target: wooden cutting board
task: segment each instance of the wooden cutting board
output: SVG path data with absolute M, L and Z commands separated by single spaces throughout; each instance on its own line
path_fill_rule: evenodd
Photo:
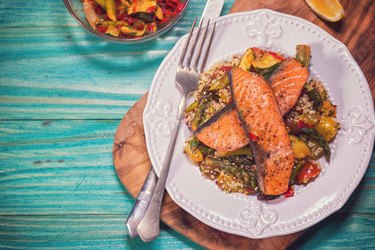
M 375 54 L 374 45 L 375 39 L 373 19 L 374 8 L 371 0 L 350 1 L 350 0 L 341 1 L 347 13 L 346 18 L 339 23 L 333 24 L 323 21 L 314 15 L 302 0 L 295 1 L 273 0 L 252 1 L 248 0 L 236 0 L 230 12 L 237 12 L 262 8 L 266 8 L 298 16 L 315 23 L 346 44 L 364 72 L 372 90 L 373 99 L 375 95 L 374 78 L 374 59 Z M 116 132 L 113 150 L 114 164 L 118 175 L 122 183 L 133 197 L 137 196 L 142 186 L 150 167 L 150 162 L 145 143 L 142 115 L 147 99 L 147 93 L 129 110 L 122 120 Z M 166 192 L 163 201 L 161 215 L 162 221 L 175 230 L 201 245 L 210 249 L 285 249 L 300 236 L 303 232 L 282 236 L 256 240 L 221 232 L 206 225 L 201 222 L 175 204 Z

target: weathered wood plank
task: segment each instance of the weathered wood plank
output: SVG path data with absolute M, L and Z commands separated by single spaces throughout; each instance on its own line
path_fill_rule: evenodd
M 156 249 L 201 249 L 200 247 L 188 239 L 180 235 L 163 224 L 161 224 L 161 233 L 157 239 L 149 243 L 145 243 L 138 238 L 133 240 L 128 236 L 125 225 L 126 216 L 122 215 L 102 215 L 98 216 L 80 215 L 76 216 L 0 216 L 0 249 L 40 249 L 44 248 L 53 249 L 69 249 L 73 248 L 86 249 L 137 249 L 141 248 Z
M 124 221 L 131 208 L 133 200 L 117 179 L 113 169 L 111 152 L 114 132 L 120 120 L 99 121 L 91 120 L 84 121 L 78 120 L 54 121 L 32 119 L 120 119 L 127 110 L 149 87 L 153 76 L 159 64 L 181 35 L 186 33 L 194 17 L 201 14 L 206 1 L 192 0 L 187 13 L 171 31 L 154 41 L 133 46 L 107 43 L 89 34 L 74 21 L 64 7 L 62 1 L 0 1 L 0 111 L 0 161 L 0 248 L 19 248 L 38 249 L 42 248 L 129 249 L 147 248 L 158 249 L 197 249 L 197 245 L 164 226 L 160 238 L 153 242 L 145 244 L 139 240 L 130 240 L 124 229 Z M 375 161 L 373 153 L 372 162 L 360 186 L 342 210 L 315 226 L 291 249 L 328 249 L 343 247 L 356 249 L 362 247 L 375 248 L 373 222 Z M 234 0 L 226 0 L 223 13 L 227 13 Z
M 27 2 L 22 1 L 0 2 L 0 9 L 5 13 L 0 18 L 0 45 L 3 49 L 0 54 L 0 119 L 120 119 L 125 111 L 148 90 L 155 72 L 166 55 L 182 35 L 188 32 L 189 27 L 194 17 L 201 15 L 205 2 L 196 0 L 191 2 L 186 14 L 175 27 L 158 39 L 145 43 L 133 45 L 128 45 L 106 42 L 90 34 L 78 25 L 64 8 L 62 1 Z M 223 13 L 227 13 L 233 1 L 226 1 Z M 13 9 L 19 11 L 12 11 L 12 15 L 5 14 Z
M 322 222 L 319 223 L 308 230 L 289 248 L 289 250 L 300 249 L 368 249 L 375 249 L 375 231 L 374 226 L 375 216 L 372 212 L 372 214 L 361 215 L 337 214 L 332 215 Z
M 71 248 L 90 249 L 140 249 L 198 249 L 199 247 L 189 240 L 163 225 L 161 235 L 156 240 L 149 243 L 144 243 L 139 239 L 130 239 L 125 230 L 124 223 L 126 216 L 120 215 L 79 215 L 75 216 L 0 216 L 0 248 L 16 248 L 38 249 L 42 248 L 57 249 Z M 373 222 L 375 218 L 374 214 L 347 215 L 349 214 L 336 214 L 329 217 L 326 221 L 315 226 L 293 245 L 290 249 L 340 249 L 344 247 L 347 249 L 357 249 L 362 246 L 363 248 L 372 249 L 375 247 L 375 230 L 373 226 Z
M 114 170 L 112 159 L 112 146 L 114 133 L 119 123 L 119 120 L 37 120 L 33 121 L 0 121 L 0 215 L 35 214 L 43 215 L 54 214 L 126 214 L 130 212 L 133 203 L 133 199 L 122 186 Z M 374 199 L 375 161 L 374 154 L 372 162 L 361 185 L 341 212 L 364 213 L 372 213 L 375 206 Z

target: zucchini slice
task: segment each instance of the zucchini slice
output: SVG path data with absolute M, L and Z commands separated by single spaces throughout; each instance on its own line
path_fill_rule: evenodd
M 310 156 L 312 153 L 310 149 L 306 143 L 298 137 L 293 135 L 289 135 L 291 143 L 291 145 L 295 158 L 300 159 L 302 159 Z

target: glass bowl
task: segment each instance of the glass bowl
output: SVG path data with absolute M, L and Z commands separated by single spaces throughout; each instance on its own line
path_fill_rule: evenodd
M 91 33 L 99 37 L 110 41 L 124 43 L 136 43 L 148 41 L 155 38 L 159 36 L 165 32 L 177 23 L 177 22 L 182 16 L 186 10 L 190 0 L 180 0 L 180 2 L 185 3 L 184 7 L 179 14 L 175 16 L 168 20 L 168 22 L 158 25 L 158 30 L 152 33 L 148 33 L 141 37 L 134 37 L 130 38 L 124 37 L 115 37 L 108 34 L 102 33 L 95 30 L 91 27 L 86 18 L 85 14 L 83 10 L 83 0 L 63 0 L 65 6 L 74 19 L 84 28 Z

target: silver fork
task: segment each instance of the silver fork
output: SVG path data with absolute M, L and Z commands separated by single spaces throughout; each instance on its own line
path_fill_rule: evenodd
M 208 20 L 207 25 L 203 31 L 203 39 L 199 39 L 202 32 L 202 21 L 199 25 L 195 40 L 191 44 L 191 40 L 197 18 L 196 17 L 191 28 L 178 65 L 176 75 L 176 84 L 179 90 L 182 94 L 182 97 L 178 107 L 178 114 L 174 126 L 170 142 L 168 148 L 158 180 L 148 208 L 142 220 L 138 226 L 137 231 L 142 240 L 146 242 L 153 240 L 160 234 L 160 214 L 161 204 L 168 175 L 170 164 L 183 114 L 186 106 L 187 95 L 196 88 L 198 83 L 199 75 L 204 69 L 207 59 L 216 25 L 216 23 L 214 24 L 209 38 L 207 38 L 208 29 L 210 24 L 210 20 Z M 206 39 L 208 39 L 208 43 L 203 51 L 203 49 L 206 43 Z M 199 42 L 199 44 L 196 52 L 196 47 Z M 198 65 L 201 60 L 200 67 Z M 189 53 L 186 52 L 189 48 Z

